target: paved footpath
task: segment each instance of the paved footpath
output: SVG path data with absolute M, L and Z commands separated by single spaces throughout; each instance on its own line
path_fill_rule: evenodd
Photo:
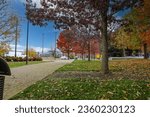
M 11 68 L 12 76 L 6 77 L 5 80 L 4 95 L 4 99 L 8 99 L 21 91 L 26 88 L 40 80 L 41 80 L 47 76 L 53 73 L 54 71 L 63 66 L 66 64 L 70 63 L 74 60 L 57 60 L 53 62 L 48 62 L 37 64 L 29 65 L 16 68 L 12 68 L 12 70 Z

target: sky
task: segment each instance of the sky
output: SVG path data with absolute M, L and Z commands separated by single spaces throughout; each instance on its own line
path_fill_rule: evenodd
M 54 28 L 54 24 L 52 22 L 48 22 L 50 23 L 46 26 L 45 27 L 33 26 L 31 22 L 29 26 L 29 48 L 33 48 L 34 49 L 38 52 L 42 52 L 42 40 L 45 40 L 43 41 L 44 43 L 44 52 L 46 52 L 51 49 L 55 48 L 55 36 L 57 40 L 58 37 L 60 32 L 59 30 L 55 30 Z M 21 21 L 20 28 L 21 26 L 21 30 L 20 37 L 18 43 L 18 51 L 24 51 L 26 47 L 27 31 L 27 22 L 25 14 L 25 8 L 24 1 L 26 0 L 10 0 L 10 6 L 12 10 L 13 8 L 13 12 L 14 12 L 22 18 L 20 19 L 23 19 L 23 21 Z M 14 50 L 14 42 L 12 42 L 11 45 L 12 50 Z M 40 0 L 33 0 L 37 2 Z

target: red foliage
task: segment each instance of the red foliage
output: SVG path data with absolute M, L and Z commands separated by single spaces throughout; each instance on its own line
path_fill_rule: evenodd
M 72 51 L 73 53 L 74 40 L 71 35 L 71 34 L 67 29 L 66 32 L 61 32 L 58 40 L 57 41 L 57 45 L 58 49 L 60 49 L 63 53 L 67 53 L 68 55 L 68 59 L 69 57 L 69 55 Z
M 76 54 L 81 54 L 81 55 L 89 53 L 88 52 L 88 43 L 90 43 L 90 51 L 92 55 L 99 54 L 100 50 L 99 52 L 100 48 L 99 50 L 99 41 L 96 39 L 92 39 L 88 41 L 90 42 L 83 40 L 85 39 L 79 39 L 74 43 L 73 47 L 73 51 L 71 52 L 74 52 Z
M 87 40 L 80 38 L 82 39 L 76 39 L 72 38 L 74 37 L 73 35 L 69 36 L 71 34 L 67 33 L 69 34 L 64 34 L 64 32 L 62 32 L 62 34 L 61 32 L 58 40 L 57 43 L 58 50 L 59 48 L 63 53 L 67 53 L 69 57 L 69 55 L 70 53 L 74 53 L 75 55 L 79 54 L 83 56 L 84 54 L 88 54 L 88 48 L 89 50 L 90 49 L 91 54 L 93 55 L 98 54 L 99 54 L 99 40 L 97 39 L 91 39 Z M 90 48 L 89 48 L 88 47 L 88 45 L 90 42 Z
M 82 39 L 78 39 L 74 45 L 73 50 L 75 54 L 81 54 L 82 55 L 86 53 L 87 43 L 86 41 Z
M 98 39 L 92 39 L 91 42 L 91 54 L 96 55 L 94 54 L 99 54 L 100 52 L 100 47 L 99 49 L 100 43 Z

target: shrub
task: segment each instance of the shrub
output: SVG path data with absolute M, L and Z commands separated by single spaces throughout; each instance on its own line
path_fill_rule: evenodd
M 19 62 L 26 61 L 26 57 L 22 58 L 24 57 L 15 57 L 5 56 L 7 57 L 3 57 L 7 62 L 11 62 L 11 61 L 15 62 Z M 42 58 L 40 57 L 30 57 L 29 56 L 28 61 L 42 61 Z
M 35 61 L 36 61 L 36 58 L 38 57 L 33 57 L 32 60 Z
M 12 57 L 12 60 L 15 62 L 19 62 L 19 57 Z
M 42 61 L 42 58 L 40 57 L 36 57 L 36 61 Z
M 13 58 L 8 56 L 3 58 L 8 62 L 14 61 L 11 59 Z
M 23 58 L 22 57 L 18 57 L 18 61 L 22 62 L 23 60 Z
M 70 55 L 69 57 L 70 59 L 74 59 L 76 57 L 74 55 Z
M 28 59 L 29 61 L 33 61 L 32 57 L 29 57 Z

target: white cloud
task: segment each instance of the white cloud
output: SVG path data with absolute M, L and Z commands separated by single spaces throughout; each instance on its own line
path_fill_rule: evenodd
M 33 48 L 36 52 L 41 52 L 42 50 L 42 48 L 40 47 L 36 47 L 32 46 L 29 48 Z M 49 48 L 44 48 L 43 51 L 44 49 L 44 53 L 49 51 L 51 49 Z
M 21 45 L 17 45 L 17 51 L 24 51 L 25 49 L 25 47 Z M 15 45 L 11 44 L 10 43 L 11 50 L 14 51 L 15 49 Z
M 26 47 L 21 45 L 17 45 L 17 51 L 21 51 L 21 52 L 25 51 Z M 37 52 L 41 52 L 40 53 L 42 52 L 42 48 L 40 47 L 30 46 L 29 49 L 32 48 Z M 15 49 L 15 45 L 11 44 L 10 46 L 12 51 L 16 50 Z M 48 52 L 50 49 L 51 48 L 44 48 L 44 52 Z

